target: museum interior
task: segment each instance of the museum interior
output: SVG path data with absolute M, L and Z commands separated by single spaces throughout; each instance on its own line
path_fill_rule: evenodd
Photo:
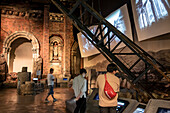
M 170 26 L 170 0 L 0 0 L 0 102 L 0 113 L 35 113 L 39 112 L 46 113 L 73 113 L 75 108 L 76 104 L 73 100 L 75 94 L 71 88 L 73 79 L 80 74 L 80 69 L 84 67 L 87 71 L 86 77 L 87 81 L 87 102 L 86 113 L 99 113 L 98 100 L 99 102 L 98 91 L 95 84 L 98 76 L 107 72 L 106 68 L 109 63 L 115 63 L 120 71 L 115 75 L 121 80 L 117 109 L 118 113 L 170 113 Z M 54 96 L 59 100 L 55 102 L 43 103 L 48 92 L 47 76 L 52 67 L 54 70 Z

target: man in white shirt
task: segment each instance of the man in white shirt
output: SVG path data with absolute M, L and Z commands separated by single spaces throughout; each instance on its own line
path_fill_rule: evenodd
M 75 99 L 76 103 L 76 107 L 74 111 L 74 113 L 79 113 L 80 110 L 80 113 L 85 113 L 86 107 L 86 98 L 87 84 L 87 80 L 85 79 L 86 73 L 87 73 L 85 69 L 81 69 L 80 71 L 80 75 L 74 78 L 73 83 L 73 89 L 76 97 Z
M 53 89 L 54 85 L 54 81 L 55 77 L 52 75 L 54 71 L 53 67 L 52 69 L 51 67 L 50 72 L 47 76 L 47 80 L 49 89 L 49 92 L 45 100 L 45 102 L 49 102 L 48 99 L 49 96 L 51 95 L 53 99 L 53 102 L 57 101 L 57 99 L 55 99 L 53 95 L 54 93 Z

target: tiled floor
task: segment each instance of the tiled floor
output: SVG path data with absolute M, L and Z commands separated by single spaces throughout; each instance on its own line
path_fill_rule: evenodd
M 55 88 L 54 91 L 54 97 L 59 100 L 57 101 L 54 104 L 50 95 L 49 99 L 50 103 L 45 103 L 44 100 L 47 95 L 48 92 L 45 88 L 45 91 L 41 93 L 34 96 L 32 95 L 25 96 L 19 95 L 17 93 L 17 89 L 0 89 L 0 113 L 67 113 L 65 108 L 65 100 L 67 100 L 73 97 L 73 93 L 70 89 L 66 88 Z

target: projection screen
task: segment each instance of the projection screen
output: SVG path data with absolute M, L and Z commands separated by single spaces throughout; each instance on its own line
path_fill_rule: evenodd
M 124 34 L 130 39 L 132 40 L 132 36 L 131 27 L 130 21 L 127 8 L 127 7 L 126 3 L 125 5 L 121 7 L 107 16 L 105 19 L 108 21 L 119 30 Z M 78 33 L 77 35 L 78 37 L 78 41 L 81 54 L 82 57 L 87 57 L 93 55 L 100 53 L 99 52 L 88 40 L 82 33 Z M 116 45 L 120 40 L 118 38 L 114 38 L 116 39 L 111 42 L 111 47 Z M 97 26 L 92 26 L 87 29 L 90 29 L 93 34 L 94 34 L 97 28 Z M 124 46 L 123 42 L 117 49 Z M 107 29 L 105 29 L 103 33 L 107 33 Z M 106 39 L 105 41 L 107 41 Z
M 132 3 L 132 7 L 134 18 L 136 28 L 138 37 L 139 42 L 140 41 L 155 37 L 156 36 L 157 36 L 168 33 L 170 32 L 170 1 L 168 0 L 132 0 L 131 3 Z
M 128 12 L 127 6 L 126 4 L 124 5 L 115 11 L 110 14 L 106 17 L 106 20 L 109 22 L 120 31 L 130 39 L 133 40 L 132 35 L 131 25 Z M 113 45 L 114 46 L 120 41 L 119 38 L 115 38 L 115 40 L 113 40 L 111 44 L 111 49 Z M 117 49 L 122 47 L 124 46 L 126 46 L 122 43 Z M 108 30 L 106 28 L 105 32 L 106 34 Z
M 81 57 L 86 57 L 100 53 L 96 48 L 97 47 L 93 46 L 93 44 L 80 32 L 77 34 L 79 46 L 80 49 Z M 88 28 L 93 34 L 94 34 L 97 28 L 97 26 L 92 26 Z

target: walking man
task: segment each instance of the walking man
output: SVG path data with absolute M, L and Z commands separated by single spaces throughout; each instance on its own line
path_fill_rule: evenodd
M 105 83 L 105 75 L 101 74 L 103 75 L 99 75 L 96 82 L 97 86 L 99 89 L 99 105 L 100 113 L 116 113 L 117 102 L 118 94 L 118 93 L 116 95 L 113 99 L 109 99 L 106 95 L 104 91 Z M 107 79 L 108 82 L 115 92 L 118 92 L 119 92 L 120 86 L 120 82 L 119 78 L 115 76 L 117 70 L 118 70 L 116 65 L 112 63 L 107 66 L 107 71 L 106 75 Z
M 51 67 L 50 72 L 47 76 L 47 80 L 49 89 L 49 92 L 45 100 L 45 102 L 49 102 L 48 99 L 49 96 L 51 95 L 53 99 L 53 102 L 57 101 L 57 99 L 55 99 L 53 95 L 54 93 L 53 89 L 54 85 L 54 81 L 55 77 L 53 75 L 54 69 L 52 68 Z

